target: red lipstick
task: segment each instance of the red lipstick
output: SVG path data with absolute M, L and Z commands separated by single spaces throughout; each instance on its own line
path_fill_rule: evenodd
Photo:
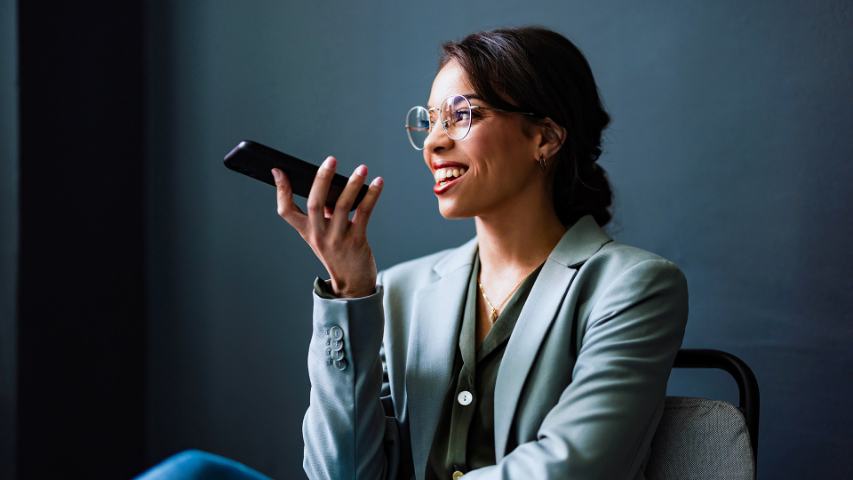
M 460 181 L 464 176 L 464 175 L 458 177 L 451 177 L 450 180 L 445 180 L 443 186 L 441 182 L 434 184 L 433 190 L 436 195 L 440 195 L 445 193 L 454 185 Z

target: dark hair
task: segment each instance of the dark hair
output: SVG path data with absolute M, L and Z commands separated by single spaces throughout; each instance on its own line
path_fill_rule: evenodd
M 476 92 L 488 103 L 499 108 L 520 108 L 551 119 L 566 130 L 565 141 L 555 157 L 553 199 L 556 212 L 562 223 L 568 227 L 585 214 L 591 214 L 601 227 L 612 219 L 610 209 L 613 195 L 605 170 L 596 163 L 601 153 L 602 132 L 610 122 L 610 117 L 603 108 L 591 70 L 584 56 L 572 42 L 560 34 L 542 27 L 529 26 L 517 28 L 504 28 L 470 34 L 460 41 L 443 43 L 439 69 L 452 60 L 456 60 L 467 74 Z

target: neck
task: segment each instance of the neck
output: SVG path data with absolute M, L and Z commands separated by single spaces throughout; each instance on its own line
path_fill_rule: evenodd
M 479 215 L 475 218 L 481 273 L 485 277 L 497 276 L 507 278 L 516 278 L 520 275 L 528 273 L 544 261 L 565 233 L 566 228 L 560 221 L 553 208 L 553 203 L 549 196 L 533 196 L 527 201 L 517 197 L 499 208 L 499 213 Z

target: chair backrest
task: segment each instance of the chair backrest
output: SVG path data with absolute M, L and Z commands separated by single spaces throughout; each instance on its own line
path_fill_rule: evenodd
M 676 358 L 674 368 L 720 368 L 730 373 L 738 383 L 740 402 L 739 408 L 725 401 L 693 397 L 666 397 L 663 414 L 652 442 L 651 451 L 645 470 L 646 479 L 739 479 L 752 480 L 757 478 L 757 445 L 759 410 L 759 394 L 757 382 L 753 373 L 743 361 L 731 354 L 717 350 L 701 349 L 682 349 Z

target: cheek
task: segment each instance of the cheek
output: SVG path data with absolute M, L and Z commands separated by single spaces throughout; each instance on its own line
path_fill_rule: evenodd
M 472 130 L 464 145 L 459 144 L 465 151 L 466 162 L 469 166 L 468 174 L 473 174 L 473 178 L 479 182 L 484 180 L 495 186 L 515 185 L 520 181 L 524 181 L 531 165 L 535 166 L 533 157 L 529 158 L 528 145 L 529 139 L 523 136 L 519 126 L 512 125 L 506 126 L 495 124 L 483 129 Z
M 530 155 L 531 139 L 525 136 L 521 130 L 521 126 L 512 124 L 508 125 L 497 123 L 483 126 L 488 128 L 481 129 L 475 132 L 473 130 L 469 135 L 472 141 L 471 146 L 479 152 L 490 158 L 510 158 L 521 161 Z
M 469 173 L 473 173 L 476 178 L 484 179 L 497 184 L 513 184 L 525 177 L 529 166 L 525 162 L 524 153 L 508 144 L 492 144 L 489 148 L 480 150 L 472 154 L 470 164 Z

